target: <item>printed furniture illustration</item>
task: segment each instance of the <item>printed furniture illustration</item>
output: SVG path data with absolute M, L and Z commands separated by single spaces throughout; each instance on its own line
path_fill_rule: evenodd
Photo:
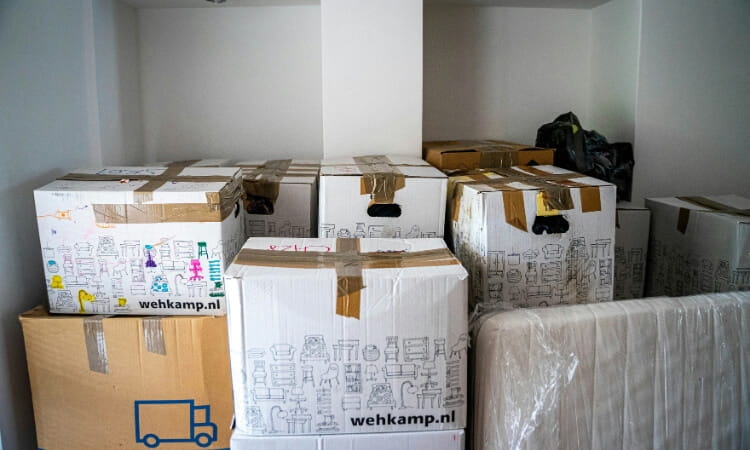
M 309 362 L 322 361 L 328 364 L 330 358 L 324 338 L 322 335 L 309 335 L 305 337 L 305 341 L 300 356 L 301 363 L 308 364 Z
M 429 347 L 429 338 L 426 337 L 422 338 L 403 339 L 404 355 L 404 361 L 408 362 L 420 360 L 423 361 L 428 359 Z
M 387 380 L 398 378 L 410 378 L 415 380 L 418 375 L 418 365 L 410 363 L 406 363 L 404 364 L 386 364 L 383 368 L 384 373 Z

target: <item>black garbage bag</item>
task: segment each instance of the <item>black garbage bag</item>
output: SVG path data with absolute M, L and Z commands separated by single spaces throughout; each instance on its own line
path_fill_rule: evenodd
M 553 122 L 542 125 L 537 131 L 536 146 L 541 147 L 555 148 L 555 165 L 613 183 L 617 186 L 617 200 L 631 200 L 632 178 L 634 162 L 632 145 L 628 143 L 616 143 L 610 144 L 604 136 L 593 130 L 585 131 L 575 113 L 569 112 L 557 117 Z

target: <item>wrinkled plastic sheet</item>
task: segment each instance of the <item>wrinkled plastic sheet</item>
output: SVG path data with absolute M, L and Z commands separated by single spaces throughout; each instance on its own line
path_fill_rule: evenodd
M 486 315 L 478 329 L 474 345 L 474 407 L 471 447 L 475 450 L 502 449 L 623 449 L 640 448 L 731 449 L 750 448 L 750 291 L 675 298 L 658 298 L 552 308 L 509 311 Z

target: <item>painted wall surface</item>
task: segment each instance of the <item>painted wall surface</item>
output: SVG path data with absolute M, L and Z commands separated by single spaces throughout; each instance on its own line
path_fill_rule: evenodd
M 386 153 L 419 156 L 421 152 L 422 128 L 422 21 L 423 17 L 422 0 L 321 0 L 322 27 L 323 120 L 324 150 L 326 158 Z
M 138 46 L 138 16 L 135 8 L 116 0 L 95 0 L 93 4 L 96 81 L 96 91 L 100 130 L 100 141 L 103 165 L 133 165 L 142 164 L 144 159 L 143 137 L 141 125 L 139 53 Z
M 590 121 L 582 125 L 588 129 L 594 129 L 606 136 L 610 142 L 633 142 L 635 133 L 635 117 L 641 18 L 641 0 L 613 0 L 592 10 L 591 65 L 591 92 L 589 100 Z
M 747 116 L 750 106 L 750 2 L 743 0 L 724 0 L 720 2 L 708 2 L 697 0 L 643 0 L 643 11 L 636 121 L 634 199 L 649 196 L 734 193 L 750 196 L 750 152 L 748 148 L 750 137 Z
M 320 7 L 314 5 L 289 7 L 140 9 L 140 58 L 144 139 L 148 161 L 200 158 L 208 156 L 238 159 L 262 159 L 289 156 L 300 158 L 321 158 L 322 154 Z
M 3 0 L 0 4 L 0 139 L 0 233 L 3 250 L 0 256 L 4 280 L 0 287 L 3 306 L 0 310 L 0 422 L 4 449 L 36 449 L 31 404 L 21 330 L 17 317 L 19 313 L 43 302 L 46 296 L 32 191 L 73 167 L 88 165 L 90 161 L 87 84 L 91 79 L 86 72 L 84 40 L 90 25 L 85 23 L 91 12 L 85 1 L 33 0 Z
M 553 120 L 559 114 L 573 110 L 585 124 L 589 118 L 591 21 L 591 10 L 575 10 L 487 7 L 482 8 L 429 6 L 425 8 L 424 31 L 424 112 L 423 134 L 425 139 L 480 138 L 501 138 L 526 143 L 534 143 L 538 126 Z

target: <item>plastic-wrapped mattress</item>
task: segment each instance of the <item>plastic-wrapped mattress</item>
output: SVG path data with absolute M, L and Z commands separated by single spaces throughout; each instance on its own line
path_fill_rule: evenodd
M 474 402 L 471 441 L 473 450 L 504 449 L 629 449 L 638 448 L 731 449 L 750 448 L 750 291 L 675 298 L 657 298 L 554 308 L 518 310 L 498 313 L 484 318 L 474 342 Z

